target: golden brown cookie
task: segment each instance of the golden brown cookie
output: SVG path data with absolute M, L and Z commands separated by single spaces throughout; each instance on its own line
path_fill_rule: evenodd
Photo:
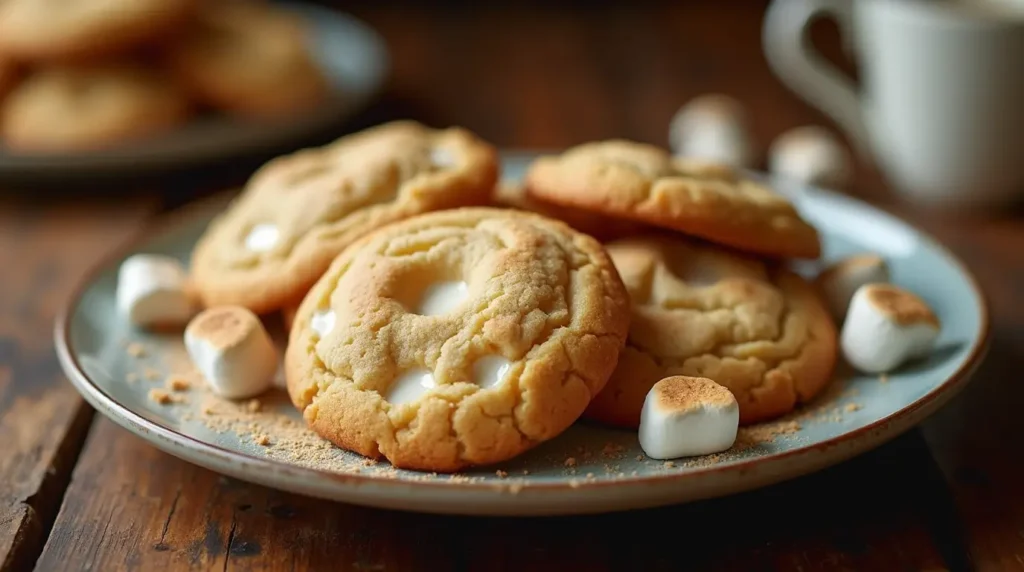
M 645 396 L 658 380 L 675 375 L 709 378 L 733 392 L 740 406 L 740 423 L 747 424 L 780 416 L 814 397 L 830 382 L 836 358 L 836 327 L 812 286 L 791 271 L 711 246 L 667 236 L 647 236 L 617 241 L 606 246 L 631 296 L 633 314 L 629 336 L 615 371 L 604 390 L 592 402 L 585 416 L 616 426 L 637 428 Z
M 506 460 L 561 433 L 575 421 L 611 374 L 628 329 L 629 304 L 623 285 L 603 248 L 595 239 L 549 218 L 513 210 L 477 207 L 425 214 L 393 225 L 369 235 L 344 251 L 303 300 L 291 329 L 285 364 L 288 392 L 314 431 L 338 445 L 369 457 L 386 457 L 396 468 L 447 471 Z
M 636 220 L 671 229 L 738 249 L 775 257 L 817 258 L 820 252 L 819 236 L 815 229 L 803 219 L 787 199 L 764 186 L 740 176 L 727 167 L 693 160 L 674 159 L 666 151 L 653 146 L 622 140 L 613 140 L 585 144 L 569 150 L 560 156 L 539 158 L 531 166 L 526 177 L 527 193 L 550 202 Z
M 30 75 L 14 88 L 0 107 L 0 134 L 6 147 L 21 152 L 48 152 L 94 150 L 161 133 L 181 125 L 190 115 L 190 105 L 186 96 L 168 79 L 140 64 L 128 63 L 114 63 L 93 66 L 45 68 Z
M 527 194 L 525 188 L 519 181 L 503 180 L 496 188 L 494 198 L 495 206 L 517 209 L 536 213 L 563 221 L 575 229 L 595 237 L 603 242 L 641 233 L 651 228 L 635 221 L 605 216 L 600 213 L 554 204 Z
M 0 53 L 15 60 L 35 62 L 91 59 L 123 51 L 166 35 L 192 16 L 197 0 L 74 0 L 57 2 L 36 0 L 5 0 L 0 3 Z
M 354 240 L 383 225 L 429 211 L 488 203 L 499 174 L 496 149 L 462 128 L 435 130 L 413 122 L 403 121 L 382 125 L 342 138 L 327 146 L 305 150 L 272 160 L 253 175 L 238 199 L 205 231 L 192 254 L 191 272 L 196 289 L 206 305 L 239 304 L 259 313 L 274 311 L 301 298 L 341 251 Z
M 320 103 L 329 92 L 328 84 L 310 53 L 306 29 L 298 18 L 267 3 L 235 0 L 220 0 L 204 3 L 193 25 L 183 33 L 168 51 L 169 64 L 184 84 L 190 87 L 197 97 L 214 107 L 228 111 L 257 116 L 292 112 Z

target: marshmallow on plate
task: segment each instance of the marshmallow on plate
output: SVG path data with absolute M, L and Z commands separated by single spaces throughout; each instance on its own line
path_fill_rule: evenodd
M 674 376 L 663 379 L 654 385 L 647 395 L 642 409 L 639 433 L 640 444 L 647 456 L 656 459 L 665 459 L 710 454 L 727 450 L 733 445 L 737 435 L 739 420 L 738 402 L 729 390 L 709 379 L 683 376 Z
M 231 399 L 239 399 L 251 397 L 263 392 L 271 386 L 278 369 L 278 352 L 271 338 L 256 315 L 246 308 L 235 306 L 221 306 L 208 309 L 196 316 L 187 326 L 184 336 L 185 346 L 192 361 L 214 391 L 221 396 Z
M 890 279 L 890 272 L 887 263 L 881 256 L 866 253 L 848 257 L 834 263 L 819 274 L 815 282 L 827 305 L 830 312 L 835 320 L 841 324 L 844 319 L 854 293 L 862 286 L 873 283 L 888 283 Z
M 841 349 L 848 363 L 856 369 L 866 373 L 882 373 L 889 372 L 908 360 L 925 356 L 930 352 L 940 331 L 940 322 L 932 310 L 919 297 L 898 287 L 888 284 L 868 284 L 858 289 L 852 298 L 840 339 Z
M 742 105 L 735 99 L 725 95 L 713 94 L 695 98 L 679 109 L 670 124 L 669 137 L 673 153 L 678 156 L 712 161 L 736 167 L 750 167 L 754 159 L 754 150 L 749 133 L 748 122 Z
M 147 254 L 136 254 L 123 261 L 119 268 L 116 297 L 118 309 L 134 324 L 140 326 L 178 326 L 186 324 L 195 313 L 196 307 L 189 293 L 187 274 L 183 266 L 174 258 L 167 256 Z
M 849 154 L 836 137 L 824 128 L 813 126 L 807 126 L 793 129 L 781 135 L 771 144 L 768 154 L 768 165 L 771 172 L 796 181 L 825 187 L 840 188 L 848 183 L 851 175 L 850 158 Z

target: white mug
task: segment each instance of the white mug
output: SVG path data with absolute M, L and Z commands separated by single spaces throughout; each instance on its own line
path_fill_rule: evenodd
M 775 0 L 766 13 L 763 32 L 764 51 L 774 72 L 790 89 L 831 117 L 840 126 L 865 159 L 873 158 L 896 190 L 922 202 L 961 206 L 993 206 L 1024 196 L 1024 11 L 1019 0 L 988 0 L 932 2 L 921 0 Z M 806 35 L 809 24 L 820 15 L 836 19 L 847 46 L 859 63 L 861 79 L 859 88 L 812 49 Z

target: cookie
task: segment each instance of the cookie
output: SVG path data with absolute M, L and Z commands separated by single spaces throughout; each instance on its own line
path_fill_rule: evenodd
M 386 457 L 395 467 L 446 472 L 503 461 L 561 433 L 578 418 L 611 374 L 628 329 L 629 307 L 626 291 L 603 247 L 594 239 L 550 218 L 512 210 L 476 207 L 427 214 L 397 223 L 363 238 L 340 255 L 301 303 L 290 333 L 285 363 L 288 393 L 314 431 L 339 446 L 371 458 Z
M 499 173 L 496 149 L 461 128 L 434 130 L 414 122 L 402 121 L 382 125 L 342 138 L 327 146 L 304 150 L 272 160 L 254 174 L 238 199 L 206 230 L 194 249 L 190 271 L 198 293 L 206 306 L 226 304 L 240 305 L 262 314 L 299 301 L 340 252 L 354 240 L 383 225 L 429 211 L 488 203 Z
M 602 241 L 612 240 L 641 233 L 649 227 L 634 221 L 605 216 L 600 213 L 553 204 L 527 194 L 524 186 L 519 181 L 503 180 L 496 188 L 493 203 L 497 206 L 533 212 L 563 221 L 575 229 L 595 237 Z
M 586 144 L 570 149 L 560 156 L 539 158 L 531 165 L 526 178 L 527 193 L 546 201 L 640 221 L 674 230 L 733 248 L 775 257 L 818 258 L 820 251 L 818 232 L 805 221 L 787 199 L 762 185 L 742 177 L 728 167 L 698 161 L 672 158 L 668 153 L 657 147 L 623 140 L 612 140 Z
M 19 83 L 8 95 L 0 108 L 0 134 L 6 147 L 21 152 L 49 152 L 94 150 L 161 133 L 181 125 L 190 115 L 190 104 L 186 96 L 169 80 L 156 72 L 136 63 L 112 63 L 95 66 L 45 68 L 30 75 Z
M 36 0 L 7 0 L 0 3 L 0 54 L 19 61 L 44 62 L 93 59 L 121 52 L 167 35 L 191 16 L 197 4 L 197 0 L 74 0 L 56 3 Z
M 741 424 L 767 420 L 784 414 L 817 395 L 830 381 L 837 354 L 837 329 L 812 285 L 789 270 L 712 246 L 675 237 L 647 236 L 622 240 L 606 245 L 632 299 L 632 319 L 629 338 L 610 381 L 589 406 L 586 417 L 612 425 L 631 428 L 638 427 L 645 397 L 654 384 L 665 377 L 678 375 L 708 378 L 729 389 L 738 400 Z
M 196 21 L 168 50 L 168 60 L 171 68 L 199 99 L 216 108 L 247 115 L 260 116 L 291 112 L 321 103 L 329 91 L 329 86 L 309 51 L 307 31 L 300 19 L 267 3 L 233 0 L 204 3 Z

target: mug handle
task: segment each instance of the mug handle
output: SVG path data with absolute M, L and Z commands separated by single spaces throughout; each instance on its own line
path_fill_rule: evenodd
M 854 1 L 849 0 L 774 0 L 766 11 L 762 34 L 763 49 L 770 67 L 783 83 L 809 104 L 817 108 L 833 119 L 845 133 L 864 160 L 870 161 L 867 132 L 857 91 L 851 79 L 839 71 L 812 48 L 806 37 L 809 26 L 819 16 L 830 16 L 836 21 L 845 40 L 849 41 L 852 33 Z

